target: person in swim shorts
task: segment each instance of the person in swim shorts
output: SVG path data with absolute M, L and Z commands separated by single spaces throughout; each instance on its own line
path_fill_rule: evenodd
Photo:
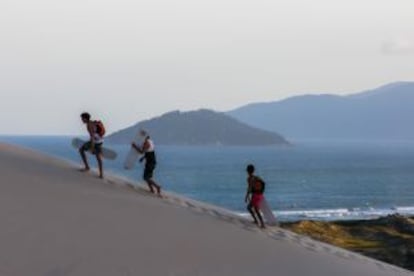
M 151 192 L 154 193 L 154 187 L 156 190 L 158 195 L 161 196 L 161 186 L 153 180 L 153 174 L 157 163 L 156 158 L 155 151 L 155 147 L 153 142 L 148 134 L 143 130 L 141 130 L 141 134 L 144 138 L 143 145 L 139 146 L 132 142 L 132 147 L 139 153 L 144 155 L 140 160 L 141 163 L 145 159 L 145 166 L 143 176 L 143 178 L 146 182 Z
M 248 175 L 247 182 L 247 190 L 245 198 L 245 202 L 248 203 L 247 209 L 253 218 L 255 224 L 259 225 L 262 229 L 265 227 L 262 216 L 260 212 L 260 207 L 264 197 L 263 196 L 265 188 L 265 182 L 259 177 L 254 174 L 255 170 L 255 165 L 249 164 L 246 169 Z
M 87 158 L 85 151 L 91 151 L 96 157 L 99 169 L 99 177 L 103 179 L 103 168 L 102 153 L 103 137 L 102 132 L 99 128 L 97 122 L 91 120 L 91 116 L 88 112 L 81 113 L 81 120 L 86 126 L 89 136 L 89 141 L 84 144 L 79 150 L 82 160 L 84 164 L 82 171 L 89 171 L 90 169 Z

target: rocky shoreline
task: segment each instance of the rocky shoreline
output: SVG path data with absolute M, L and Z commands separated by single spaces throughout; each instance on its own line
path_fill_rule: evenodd
M 398 266 L 414 271 L 414 218 L 405 217 L 400 215 L 392 215 L 373 220 L 339 221 L 332 222 L 310 221 L 305 221 L 282 223 L 282 227 L 297 233 L 309 236 L 316 240 L 324 242 L 346 249 Z

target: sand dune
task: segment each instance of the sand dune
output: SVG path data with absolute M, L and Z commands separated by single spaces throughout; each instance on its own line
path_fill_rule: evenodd
M 92 174 L 79 173 L 73 164 L 27 150 L 0 143 L 0 275 L 12 276 L 19 275 L 165 275 L 173 276 L 188 275 L 315 275 L 355 276 L 414 275 L 407 271 L 276 228 L 270 228 L 264 231 L 258 229 L 248 221 L 225 210 L 170 194 L 164 200 L 152 196 L 139 188 L 133 189 L 122 179 L 111 177 L 103 181 Z

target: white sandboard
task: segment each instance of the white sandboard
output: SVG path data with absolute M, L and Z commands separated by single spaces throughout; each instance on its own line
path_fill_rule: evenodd
M 105 147 L 102 147 L 102 156 L 106 159 L 112 160 L 116 159 L 117 155 L 118 154 L 114 151 Z M 79 138 L 74 138 L 72 141 L 72 146 L 77 149 L 79 149 L 88 141 L 83 140 Z
M 264 219 L 268 225 L 276 225 L 278 224 L 276 218 L 273 213 L 266 199 L 267 198 L 263 198 L 262 203 L 261 201 L 260 209 L 263 215 Z
M 133 169 L 135 165 L 141 154 L 140 153 L 136 151 L 136 149 L 131 146 L 130 145 L 130 149 L 127 155 L 123 165 L 124 165 L 124 169 L 129 170 Z M 139 132 L 133 141 L 136 145 L 140 146 L 142 142 L 142 137 Z

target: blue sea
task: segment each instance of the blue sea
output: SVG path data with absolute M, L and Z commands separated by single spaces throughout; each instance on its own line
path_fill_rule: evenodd
M 246 215 L 244 199 L 246 188 L 246 177 L 245 168 L 248 163 L 253 163 L 257 168 L 257 172 L 266 182 L 266 197 L 280 221 L 291 221 L 307 219 L 320 220 L 336 220 L 371 219 L 395 213 L 414 215 L 414 142 L 299 142 L 291 147 L 214 147 L 157 146 L 158 165 L 156 170 L 155 179 L 167 190 L 182 194 L 191 198 L 218 205 Z M 77 151 L 71 147 L 71 137 L 8 137 L 0 137 L 0 141 L 22 146 L 65 159 L 77 162 L 81 165 Z M 105 161 L 105 169 L 111 173 L 121 175 L 141 183 L 142 165 L 138 163 L 135 170 L 126 171 L 122 168 L 122 164 L 129 149 L 129 145 L 105 145 L 119 153 L 116 161 Z M 89 156 L 92 164 L 96 165 L 93 156 Z

